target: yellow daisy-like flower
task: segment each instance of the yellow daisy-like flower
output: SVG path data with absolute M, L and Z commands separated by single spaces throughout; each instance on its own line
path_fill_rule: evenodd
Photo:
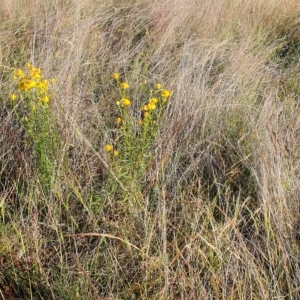
M 19 89 L 22 90 L 29 90 L 35 87 L 36 87 L 37 83 L 33 80 L 28 79 L 24 78 L 19 81 Z
M 14 72 L 14 79 L 25 78 L 26 77 L 24 72 L 20 69 L 16 69 Z
M 31 78 L 36 79 L 40 79 L 41 77 L 41 70 L 38 68 L 32 67 L 30 70 L 29 74 Z
M 27 89 L 31 89 L 35 87 L 36 87 L 37 84 L 36 81 L 32 80 L 28 80 L 27 85 Z
M 119 117 L 116 118 L 116 123 L 121 123 L 122 119 Z
M 113 150 L 113 146 L 109 144 L 107 144 L 107 146 L 106 144 L 104 148 L 106 152 L 109 152 Z
M 162 85 L 159 83 L 158 83 L 155 85 L 156 89 L 161 89 Z
M 112 77 L 114 78 L 112 79 L 118 80 L 119 78 L 119 73 L 115 72 L 116 73 L 113 73 Z
M 43 101 L 41 102 L 48 103 L 50 99 L 48 96 L 44 96 L 41 100 Z
M 114 156 L 118 156 L 119 152 L 116 150 L 114 150 L 113 153 Z
M 148 108 L 151 112 L 151 110 L 155 110 L 156 108 L 156 104 L 154 103 L 150 103 L 148 104 Z
M 123 106 L 125 106 L 126 107 L 131 105 L 131 101 L 130 100 L 126 98 L 122 98 L 121 103 L 122 101 Z
M 166 98 L 170 97 L 171 93 L 169 90 L 162 90 L 161 92 L 161 96 L 164 98 Z
M 122 89 L 128 89 L 129 88 L 129 84 L 125 82 L 122 82 L 120 85 Z
M 154 104 L 158 103 L 158 99 L 156 98 L 150 98 L 149 102 L 150 104 Z
M 9 97 L 12 101 L 16 100 L 17 96 L 14 94 L 10 94 Z

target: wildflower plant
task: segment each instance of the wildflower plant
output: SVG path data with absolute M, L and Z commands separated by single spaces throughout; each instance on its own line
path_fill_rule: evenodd
M 147 167 L 151 162 L 153 155 L 152 150 L 154 141 L 161 124 L 164 109 L 171 94 L 170 90 L 163 89 L 161 84 L 157 84 L 149 89 L 146 93 L 141 95 L 141 99 L 134 101 L 130 95 L 130 85 L 124 81 L 120 81 L 120 76 L 117 72 L 113 74 L 114 85 L 118 92 L 119 97 L 115 102 L 115 130 L 116 134 L 114 140 L 104 147 L 110 158 L 110 166 L 125 186 L 131 185 L 143 175 Z
M 15 92 L 9 95 L 12 109 L 17 119 L 21 126 L 25 131 L 27 138 L 27 140 L 33 149 L 37 171 L 39 178 L 39 180 L 45 190 L 49 191 L 51 179 L 54 171 L 55 161 L 55 152 L 57 151 L 58 141 L 57 131 L 53 129 L 55 126 L 52 120 L 50 108 L 51 95 L 49 89 L 51 84 L 55 82 L 53 78 L 49 80 L 45 79 L 40 69 L 28 63 L 27 63 L 24 69 L 15 69 L 13 75 L 13 79 L 15 83 Z

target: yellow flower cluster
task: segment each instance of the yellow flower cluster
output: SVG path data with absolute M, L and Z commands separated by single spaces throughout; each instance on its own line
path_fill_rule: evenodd
M 161 96 L 165 99 L 169 98 L 171 96 L 171 92 L 168 90 L 162 90 L 161 92 Z
M 150 98 L 148 103 L 142 106 L 142 110 L 146 112 L 147 111 L 152 111 L 156 109 L 156 104 L 158 103 L 158 99 L 156 98 Z
M 115 72 L 110 75 L 118 96 L 115 100 L 116 106 L 116 115 L 114 115 L 114 126 L 111 144 L 103 145 L 103 151 L 107 153 L 107 161 L 112 164 L 109 166 L 114 170 L 116 175 L 121 181 L 125 180 L 125 182 L 134 180 L 139 177 L 146 169 L 149 163 L 149 159 L 153 158 L 152 147 L 157 133 L 161 127 L 163 119 L 165 105 L 167 101 L 171 96 L 171 91 L 164 88 L 161 83 L 156 83 L 149 87 L 148 81 L 144 80 L 138 80 L 137 91 L 141 93 L 140 97 L 133 97 L 130 88 L 130 82 L 127 82 L 120 74 Z
M 155 86 L 157 90 L 160 90 L 160 94 L 163 99 L 164 103 L 171 95 L 171 92 L 169 90 L 165 89 L 162 90 L 161 89 L 162 89 L 162 85 L 159 83 L 158 82 Z
M 158 94 L 158 98 L 154 97 L 150 98 L 147 104 L 144 104 L 141 108 L 142 113 L 144 117 L 147 117 L 151 111 L 155 111 L 159 102 L 159 98 L 162 99 L 162 103 L 165 103 L 170 96 L 171 96 L 171 92 L 168 90 L 164 89 L 160 91 L 160 98 Z M 155 85 L 155 86 L 157 90 L 160 90 L 162 86 L 159 83 Z M 159 91 L 155 92 L 158 93 L 159 93 Z
M 19 69 L 14 70 L 13 78 L 18 82 L 18 88 L 20 92 L 27 92 L 33 89 L 36 93 L 37 98 L 36 98 L 38 106 L 42 104 L 42 103 L 46 104 L 50 101 L 49 88 L 48 80 L 43 79 L 41 70 L 35 67 L 27 62 L 25 70 Z M 9 96 L 11 100 L 14 100 L 18 97 L 14 94 L 12 94 Z M 52 77 L 51 82 L 56 82 Z
M 155 90 L 149 89 L 150 96 L 148 102 L 142 105 L 141 109 L 141 118 L 137 122 L 138 125 L 142 125 L 144 123 L 143 120 L 144 118 L 148 118 L 148 120 L 154 123 L 155 122 L 154 118 L 160 118 L 162 110 L 163 105 L 165 104 L 172 94 L 169 90 L 163 88 L 162 84 L 156 82 L 155 86 Z M 120 77 L 119 73 L 116 72 L 112 74 L 112 78 L 116 81 L 116 83 L 119 88 L 121 99 L 117 100 L 116 103 L 119 108 L 126 108 L 132 105 L 132 101 L 127 98 L 127 89 L 131 86 L 125 81 L 119 81 Z M 116 120 L 116 124 L 124 123 L 120 116 Z M 119 112 L 123 119 L 125 110 L 120 110 Z
M 124 90 L 129 88 L 129 84 L 125 82 L 122 82 L 120 85 L 121 88 L 124 89 Z
M 119 154 L 117 150 L 113 150 L 113 146 L 109 144 L 106 144 L 104 148 L 106 152 L 112 152 L 114 156 L 118 156 L 118 154 Z

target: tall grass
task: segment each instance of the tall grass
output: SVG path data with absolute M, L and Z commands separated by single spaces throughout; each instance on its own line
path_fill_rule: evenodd
M 0 8 L 0 251 L 0 299 L 300 299 L 299 190 L 300 113 L 299 103 L 300 3 L 295 0 L 260 1 L 156 0 L 125 1 L 103 0 L 70 1 L 2 0 Z M 23 69 L 27 62 L 41 69 L 45 78 L 55 78 L 55 84 L 49 87 L 50 100 L 47 104 L 47 113 L 43 110 L 32 119 L 15 109 L 24 107 L 28 98 L 11 99 L 20 89 L 13 78 L 15 70 Z M 153 97 L 161 97 L 161 88 L 173 92 L 159 111 L 156 107 L 149 120 L 144 106 Z M 130 84 L 125 93 L 119 85 L 121 81 Z M 122 98 L 130 99 L 130 105 L 122 103 Z M 120 82 L 113 78 L 114 72 L 119 74 Z M 51 128 L 50 138 L 45 126 Z

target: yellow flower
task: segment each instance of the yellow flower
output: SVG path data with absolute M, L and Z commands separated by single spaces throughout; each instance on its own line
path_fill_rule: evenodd
M 130 100 L 126 98 L 122 98 L 122 100 L 121 100 L 123 105 L 126 107 L 126 106 L 130 106 L 131 105 L 131 101 Z
M 119 152 L 116 150 L 113 151 L 114 156 L 118 156 Z
M 21 69 L 16 69 L 14 72 L 14 79 L 23 78 L 25 78 L 26 77 L 24 73 Z
M 118 106 L 120 106 L 120 101 L 118 99 L 116 102 L 117 107 Z
M 123 120 L 119 117 L 116 118 L 116 123 L 119 123 Z
M 37 86 L 35 85 L 37 84 L 34 80 L 28 80 L 27 85 L 27 89 L 31 89 Z
M 166 98 L 170 97 L 171 93 L 169 90 L 162 90 L 161 92 L 161 96 L 164 98 Z
M 126 89 L 130 88 L 129 87 L 129 84 L 125 82 L 123 82 L 120 84 L 121 88 Z
M 41 82 L 37 82 L 36 84 L 36 88 L 40 91 L 37 91 L 41 94 L 46 94 L 48 92 L 49 88 L 48 81 L 46 80 L 42 80 Z
M 115 73 L 117 72 L 113 73 L 113 79 L 118 80 L 119 78 L 119 73 Z
M 49 87 L 48 84 L 48 80 L 44 79 L 46 80 L 41 81 L 40 84 L 41 82 L 41 87 L 39 88 L 45 89 L 43 90 L 48 91 Z
M 149 109 L 148 105 L 146 104 L 142 106 L 141 110 L 144 111 L 148 111 Z
M 44 96 L 41 100 L 43 101 L 41 102 L 48 103 L 50 99 L 49 98 L 48 96 Z
M 22 90 L 26 90 L 27 86 L 26 84 L 26 80 L 24 79 L 23 79 L 19 81 L 19 89 Z
M 156 104 L 158 101 L 158 99 L 156 98 L 150 98 L 149 103 L 152 104 Z
M 33 80 L 28 79 L 24 78 L 19 81 L 19 89 L 22 90 L 29 90 L 35 87 L 36 87 L 37 83 Z
M 156 108 L 156 104 L 154 103 L 149 103 L 148 105 L 148 109 L 151 110 L 155 110 Z
M 29 69 L 33 68 L 32 64 L 28 63 L 26 63 L 25 66 Z
M 108 144 L 104 147 L 104 148 L 106 152 L 108 152 L 112 151 L 113 147 L 112 145 Z
M 143 122 L 140 118 L 137 122 L 138 125 L 142 125 L 143 123 Z
M 17 97 L 15 94 L 10 94 L 9 97 L 13 102 Z
M 158 83 L 155 85 L 156 89 L 161 89 L 162 85 L 159 83 Z
M 38 68 L 32 67 L 30 70 L 29 74 L 31 78 L 36 79 L 40 79 L 41 77 L 41 70 Z

